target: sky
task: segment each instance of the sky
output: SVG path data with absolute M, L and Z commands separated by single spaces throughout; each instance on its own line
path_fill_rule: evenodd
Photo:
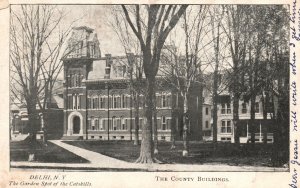
M 124 51 L 119 41 L 117 36 L 113 30 L 109 25 L 107 18 L 109 17 L 109 10 L 110 6 L 106 5 L 63 5 L 62 8 L 65 8 L 68 13 L 67 17 L 62 21 L 66 24 L 63 25 L 70 25 L 73 20 L 81 18 L 75 22 L 75 26 L 86 26 L 92 28 L 97 34 L 100 45 L 102 56 L 107 53 L 114 55 L 124 55 Z

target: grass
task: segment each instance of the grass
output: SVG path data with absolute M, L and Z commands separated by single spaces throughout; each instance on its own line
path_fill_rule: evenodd
M 213 147 L 212 143 L 191 142 L 189 150 L 190 152 L 188 157 L 182 157 L 182 153 L 183 147 L 182 142 L 178 142 L 175 149 L 171 150 L 171 142 L 159 142 L 158 148 L 159 150 L 159 154 L 155 156 L 156 158 L 164 163 L 171 164 L 224 164 L 238 166 L 246 165 L 257 166 L 272 166 L 271 161 L 271 153 L 272 145 L 256 144 L 254 148 L 250 145 L 245 144 L 238 148 L 234 144 L 228 143 L 218 143 L 217 151 L 213 154 Z M 134 146 L 132 141 L 91 141 L 63 141 L 66 143 L 82 148 L 103 154 L 104 155 L 122 160 L 130 162 L 134 162 L 139 156 L 140 146 Z
M 45 146 L 40 142 L 34 143 L 36 144 L 31 145 L 27 138 L 26 140 L 15 142 L 11 142 L 10 145 L 10 160 L 13 161 L 28 161 L 28 157 L 30 152 L 33 150 L 35 154 L 35 162 L 52 163 L 88 163 L 89 161 L 70 152 L 56 145 L 49 142 L 48 141 L 47 146 Z

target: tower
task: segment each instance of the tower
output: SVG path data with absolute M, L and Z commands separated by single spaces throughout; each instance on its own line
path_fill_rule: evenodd
M 87 92 L 86 85 L 85 81 L 87 80 L 89 71 L 91 71 L 93 61 L 101 57 L 101 54 L 99 46 L 99 42 L 97 38 L 97 34 L 92 29 L 85 26 L 80 27 L 74 27 L 72 34 L 68 41 L 66 49 L 62 58 L 63 62 L 64 70 L 64 137 L 86 139 L 86 121 L 87 111 L 86 113 L 87 105 Z

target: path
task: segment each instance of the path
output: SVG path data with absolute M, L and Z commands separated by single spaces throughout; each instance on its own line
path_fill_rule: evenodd
M 103 155 L 99 153 L 88 150 L 71 145 L 65 143 L 60 140 L 51 140 L 51 142 L 77 155 L 90 161 L 90 163 L 78 163 L 74 164 L 68 163 L 47 163 L 25 162 L 11 162 L 11 167 L 16 168 L 49 168 L 53 168 L 87 170 L 121 170 L 119 171 L 126 170 L 158 171 L 227 171 L 225 172 L 232 171 L 268 171 L 272 172 L 277 171 L 287 171 L 287 168 L 258 167 L 250 166 L 232 166 L 221 164 L 203 164 L 199 165 L 179 164 L 139 164 L 131 163 L 123 161 L 110 157 Z

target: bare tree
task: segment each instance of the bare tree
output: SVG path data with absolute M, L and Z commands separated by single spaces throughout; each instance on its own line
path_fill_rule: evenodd
M 223 24 L 223 29 L 228 37 L 229 43 L 230 52 L 232 59 L 232 77 L 230 87 L 231 92 L 232 90 L 233 98 L 233 114 L 234 142 L 239 144 L 239 134 L 237 125 L 239 120 L 239 103 L 240 97 L 242 93 L 242 87 L 241 76 L 240 72 L 243 68 L 246 56 L 246 51 L 248 39 L 248 34 L 247 30 L 249 25 L 248 26 L 247 13 L 247 6 L 237 5 L 225 5 L 227 18 L 226 16 L 227 25 L 225 27 Z
M 221 36 L 222 38 L 221 33 L 220 28 L 221 30 L 222 19 L 224 15 L 224 7 L 219 7 L 213 6 L 211 10 L 210 9 L 211 25 L 212 29 L 211 29 L 214 42 L 213 41 L 214 47 L 214 63 L 215 63 L 213 75 L 213 89 L 212 93 L 213 109 L 213 115 L 212 113 L 213 121 L 213 127 L 212 125 L 213 131 L 213 135 L 214 151 L 216 151 L 217 141 L 217 125 L 218 117 L 217 113 L 218 109 L 217 110 L 219 83 L 219 78 L 220 60 L 222 60 L 221 53 L 222 47 L 220 43 L 222 43 Z
M 200 54 L 207 50 L 212 43 L 214 41 L 208 36 L 211 29 L 208 25 L 208 7 L 200 5 L 189 9 L 184 13 L 183 20 L 183 29 L 185 45 L 184 52 L 185 55 L 180 55 L 176 47 L 172 46 L 173 45 L 164 47 L 168 50 L 170 55 L 168 57 L 165 53 L 162 60 L 168 65 L 163 69 L 167 77 L 166 77 L 173 86 L 183 102 L 182 110 L 183 118 L 183 144 L 184 148 L 183 152 L 183 156 L 187 156 L 189 147 L 188 148 L 189 135 L 190 131 L 189 128 L 192 119 L 196 120 L 192 123 L 197 123 L 200 129 L 199 131 L 202 137 L 202 120 L 203 88 L 204 84 L 203 79 L 203 72 L 208 63 L 206 57 L 201 57 Z M 191 106 L 197 100 L 197 114 L 192 117 Z
M 43 5 L 22 5 L 20 6 L 16 6 L 11 9 L 10 40 L 10 59 L 11 65 L 10 69 L 12 74 L 11 79 L 12 84 L 11 87 L 11 94 L 20 99 L 24 98 L 29 118 L 30 132 L 31 141 L 33 147 L 36 137 L 36 132 L 39 128 L 39 117 L 37 107 L 38 106 L 43 113 L 47 107 L 47 103 L 51 101 L 52 92 L 56 80 L 62 68 L 62 64 L 60 60 L 62 53 L 62 47 L 71 29 L 71 26 L 64 30 L 60 30 L 60 24 L 62 20 L 66 15 L 65 11 L 55 6 Z
M 133 14 L 129 12 L 127 6 L 123 5 L 122 6 L 126 19 L 135 35 L 139 40 L 142 53 L 144 71 L 146 79 L 145 113 L 147 121 L 142 130 L 142 139 L 140 156 L 136 162 L 143 163 L 150 163 L 154 162 L 153 157 L 152 129 L 153 103 L 153 99 L 155 84 L 155 77 L 157 73 L 159 66 L 161 50 L 167 37 L 170 32 L 175 26 L 185 11 L 188 5 L 145 5 L 143 6 L 139 5 L 135 5 Z M 141 18 L 146 17 L 146 22 Z
M 134 131 L 134 145 L 138 145 L 139 141 L 139 131 L 140 107 L 144 105 L 140 103 L 143 92 L 143 67 L 141 55 L 141 51 L 138 39 L 134 35 L 131 31 L 130 27 L 128 23 L 123 21 L 127 18 L 122 13 L 122 9 L 118 6 L 113 6 L 111 10 L 111 14 L 113 15 L 113 20 L 109 20 L 109 24 L 117 35 L 119 40 L 123 47 L 127 57 L 127 63 L 124 65 L 129 67 L 128 72 L 129 77 L 130 81 L 130 90 L 132 98 L 134 109 L 134 126 L 135 124 Z

